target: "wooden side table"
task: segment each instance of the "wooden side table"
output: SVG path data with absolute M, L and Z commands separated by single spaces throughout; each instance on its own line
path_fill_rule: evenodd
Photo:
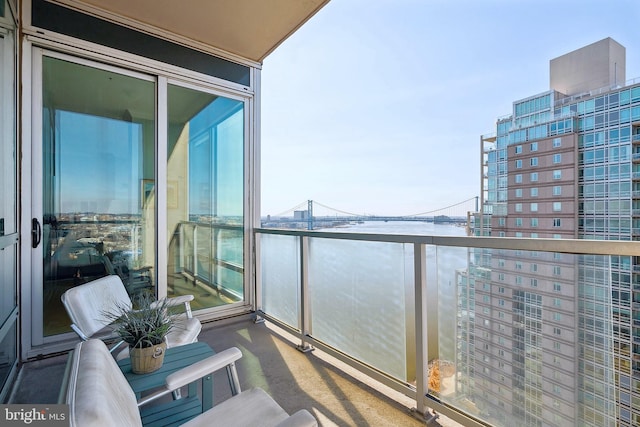
M 135 394 L 138 400 L 142 393 L 165 385 L 165 378 L 172 373 L 215 354 L 209 345 L 203 342 L 196 342 L 189 344 L 167 349 L 165 355 L 162 367 L 156 371 L 146 374 L 136 374 L 131 371 L 131 366 L 129 358 L 118 361 L 119 366 L 126 378 Z M 211 374 L 202 379 L 202 404 L 200 412 L 210 409 L 213 405 L 213 379 Z M 197 382 L 188 385 L 188 395 L 185 399 L 197 397 Z

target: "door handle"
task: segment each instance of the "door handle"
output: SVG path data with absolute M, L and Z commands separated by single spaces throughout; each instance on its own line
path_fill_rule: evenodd
M 41 226 L 37 218 L 32 218 L 32 228 L 31 232 L 32 238 L 32 248 L 37 248 L 41 240 L 42 231 Z

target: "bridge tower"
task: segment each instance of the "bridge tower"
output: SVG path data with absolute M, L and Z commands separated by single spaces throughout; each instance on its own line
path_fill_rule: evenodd
M 313 230 L 313 201 L 308 199 L 307 223 L 308 225 L 308 230 Z

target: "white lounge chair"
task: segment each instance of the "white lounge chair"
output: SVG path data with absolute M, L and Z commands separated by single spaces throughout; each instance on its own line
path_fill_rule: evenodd
M 317 420 L 306 410 L 302 409 L 290 416 L 266 393 L 262 389 L 256 388 L 241 392 L 235 364 L 242 356 L 239 348 L 233 347 L 173 373 L 166 378 L 165 387 L 137 401 L 133 392 L 115 361 L 102 341 L 93 339 L 78 344 L 73 353 L 70 368 L 65 402 L 69 405 L 70 427 L 108 427 L 117 426 L 138 427 L 146 424 L 161 425 L 165 420 L 168 424 L 189 427 L 207 426 L 242 427 L 254 426 L 269 427 L 317 427 Z M 156 404 L 143 418 L 139 408 L 222 368 L 226 368 L 233 396 L 194 418 L 193 412 L 182 412 L 181 403 L 187 399 L 181 399 L 165 404 Z
M 72 322 L 71 327 L 84 342 L 107 328 L 113 319 L 108 315 L 122 308 L 131 308 L 132 302 L 121 279 L 118 275 L 109 275 L 72 288 L 66 291 L 61 298 L 68 315 Z M 171 306 L 184 305 L 185 313 L 176 317 L 175 325 L 169 333 L 166 338 L 168 348 L 196 342 L 202 327 L 200 321 L 192 315 L 190 303 L 194 298 L 192 294 L 167 299 Z M 128 346 L 117 354 L 117 360 L 128 357 Z M 112 353 L 122 343 L 118 343 L 111 349 Z

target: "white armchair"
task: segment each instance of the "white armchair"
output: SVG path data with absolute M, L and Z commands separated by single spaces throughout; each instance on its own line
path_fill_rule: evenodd
M 266 393 L 262 389 L 256 388 L 241 392 L 235 362 L 243 356 L 238 348 L 233 347 L 171 374 L 167 378 L 163 388 L 137 401 L 134 393 L 103 342 L 99 340 L 92 339 L 78 344 L 73 352 L 67 388 L 66 399 L 70 412 L 70 423 L 71 427 L 126 426 L 130 427 L 143 426 L 148 421 L 161 426 L 164 419 L 170 425 L 182 425 L 186 427 L 208 426 L 237 427 L 255 426 L 268 427 L 317 427 L 317 420 L 306 410 L 302 409 L 290 416 Z M 183 386 L 209 375 L 222 368 L 226 368 L 233 397 L 194 417 L 192 412 L 181 413 L 180 403 L 183 399 L 171 402 L 165 410 L 161 403 L 149 420 L 141 418 L 139 408 L 168 394 Z
M 68 315 L 72 322 L 71 327 L 84 342 L 93 337 L 101 331 L 108 327 L 112 320 L 109 315 L 122 308 L 132 308 L 131 300 L 121 279 L 118 275 L 109 275 L 72 288 L 66 291 L 61 298 Z M 194 298 L 192 294 L 167 299 L 170 305 L 184 305 L 185 314 L 176 317 L 175 325 L 166 338 L 168 348 L 196 342 L 202 327 L 200 321 L 192 315 L 190 303 Z M 117 354 L 117 360 L 128 357 L 128 346 Z M 118 343 L 111 349 L 112 353 L 122 343 Z

